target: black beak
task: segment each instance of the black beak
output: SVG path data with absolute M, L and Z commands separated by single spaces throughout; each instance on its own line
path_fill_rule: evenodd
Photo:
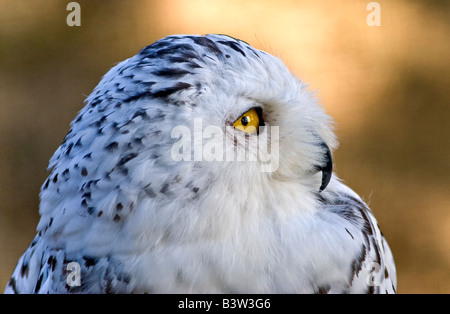
M 332 167 L 333 169 L 332 157 L 331 152 L 328 146 L 324 142 L 320 145 L 324 148 L 325 152 L 325 159 L 324 157 L 325 164 L 322 166 L 316 166 L 317 170 L 322 172 L 322 181 L 321 185 L 319 189 L 319 193 L 323 191 L 326 188 L 330 181 L 332 176 Z

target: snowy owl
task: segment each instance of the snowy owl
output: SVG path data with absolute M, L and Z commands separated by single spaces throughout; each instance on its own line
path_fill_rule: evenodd
M 279 59 L 244 42 L 225 35 L 177 35 L 161 39 L 111 69 L 87 98 L 85 106 L 71 124 L 71 129 L 49 162 L 50 174 L 40 191 L 40 221 L 37 227 L 37 235 L 21 258 L 6 288 L 6 293 L 396 293 L 396 273 L 393 257 L 372 213 L 360 197 L 338 179 L 332 171 L 332 152 L 337 146 L 331 120 L 302 81 L 294 77 Z

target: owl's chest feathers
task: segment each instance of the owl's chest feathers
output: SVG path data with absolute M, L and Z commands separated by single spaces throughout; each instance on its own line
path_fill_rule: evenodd
M 175 290 L 196 292 L 209 291 L 225 292 L 229 291 L 280 292 L 280 286 L 287 292 L 299 291 L 301 283 L 311 281 L 327 268 L 330 272 L 344 264 L 345 255 L 334 253 L 333 248 L 344 246 L 340 238 L 333 235 L 333 230 L 327 230 L 329 224 L 316 215 L 314 198 L 298 192 L 298 187 L 296 193 L 291 193 L 287 190 L 267 192 L 262 190 L 260 195 L 250 195 L 245 201 L 239 193 L 217 195 L 209 193 L 210 197 L 201 200 L 183 208 L 184 214 L 179 217 L 183 224 L 174 224 L 161 235 L 156 242 L 137 258 L 132 270 L 145 275 L 147 279 L 141 285 L 163 292 Z

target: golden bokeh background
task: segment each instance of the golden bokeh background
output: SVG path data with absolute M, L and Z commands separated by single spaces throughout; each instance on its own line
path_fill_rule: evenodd
M 298 77 L 310 84 L 328 112 L 336 120 L 336 129 L 341 145 L 334 155 L 337 174 L 369 203 L 393 251 L 397 267 L 398 293 L 450 293 L 450 15 L 450 1 L 380 0 L 381 26 L 370 26 L 366 23 L 369 12 L 366 7 L 370 1 L 358 0 L 245 0 L 231 0 L 77 1 L 81 7 L 81 27 L 69 27 L 66 23 L 68 0 L 0 0 L 0 292 L 6 284 L 20 256 L 34 237 L 38 220 L 39 188 L 46 178 L 48 161 L 68 131 L 70 122 L 83 105 L 83 101 L 110 67 L 136 53 L 143 47 L 166 35 L 184 33 L 198 34 L 223 33 L 239 38 L 282 59 Z

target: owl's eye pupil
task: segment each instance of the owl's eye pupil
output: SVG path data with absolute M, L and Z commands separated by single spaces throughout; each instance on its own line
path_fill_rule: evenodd
M 247 116 L 243 116 L 241 119 L 241 122 L 243 126 L 247 126 L 247 125 L 249 122 L 249 118 Z

